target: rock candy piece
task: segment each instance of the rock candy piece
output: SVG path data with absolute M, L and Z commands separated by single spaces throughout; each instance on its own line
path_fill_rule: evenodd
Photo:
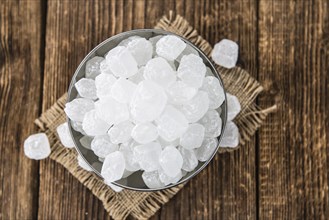
M 63 146 L 69 148 L 73 148 L 75 145 L 70 133 L 68 123 L 66 122 L 60 125 L 56 128 L 57 133 Z
M 156 122 L 159 135 L 161 137 L 165 140 L 171 142 L 169 141 L 173 141 L 178 138 L 185 132 L 188 127 L 188 122 L 183 113 L 178 110 L 174 107 L 170 105 L 168 105 L 163 112 L 159 118 L 157 118 Z
M 118 102 L 123 103 L 129 103 L 134 93 L 137 88 L 137 85 L 129 80 L 128 80 L 124 78 L 119 78 L 112 86 L 111 90 L 111 94 L 114 99 Z
M 95 103 L 95 107 L 97 116 L 102 120 L 109 124 L 109 125 L 118 124 L 129 119 L 129 113 L 127 105 L 122 103 L 117 102 L 116 100 L 110 97 L 106 97 L 108 98 L 101 99 Z
M 112 142 L 113 143 L 117 144 L 121 143 L 125 143 L 131 140 L 131 132 L 134 127 L 134 125 L 132 122 L 128 121 L 124 121 L 111 127 L 108 132 L 108 134 Z
M 123 46 L 127 47 L 130 42 L 136 39 L 141 39 L 141 37 L 136 35 L 132 36 L 131 36 L 126 39 L 122 40 L 118 45 L 119 46 Z
M 156 44 L 156 53 L 160 56 L 165 58 L 168 60 L 174 60 L 182 53 L 186 46 L 186 43 L 179 38 L 179 37 L 171 35 L 167 35 L 158 40 L 158 41 Z
M 125 169 L 125 160 L 124 156 L 121 151 L 118 151 L 111 153 L 106 156 L 101 170 L 101 174 L 102 176 L 107 182 L 112 182 L 121 179 L 124 173 Z
M 50 155 L 51 151 L 49 142 L 48 138 L 45 133 L 39 133 L 31 135 L 24 141 L 24 152 L 27 157 L 31 159 L 38 160 L 44 159 L 48 157 Z
M 137 143 L 133 141 L 129 143 L 124 143 L 120 145 L 120 150 L 123 154 L 125 158 L 125 162 L 126 170 L 131 171 L 136 171 L 140 169 L 139 161 L 138 161 L 133 152 L 133 148 L 138 145 L 137 144 Z
M 111 125 L 101 119 L 97 116 L 95 108 L 85 114 L 82 125 L 83 129 L 88 136 L 94 136 L 106 134 Z
M 153 141 L 157 139 L 158 135 L 157 127 L 153 124 L 149 122 L 144 122 L 146 123 L 140 123 L 135 125 L 131 132 L 131 135 L 133 139 L 137 142 L 141 144 L 145 144 Z
M 218 79 L 215 77 L 211 76 L 207 76 L 204 80 L 203 85 L 201 89 L 202 90 L 206 92 L 207 92 L 209 99 L 209 108 L 212 109 L 216 109 L 221 106 L 225 99 L 225 96 L 223 88 L 220 84 Z
M 81 134 L 86 135 L 86 134 L 83 130 L 82 126 L 82 122 L 71 121 L 71 125 L 74 130 L 81 133 Z
M 196 123 L 192 123 L 194 124 L 189 124 L 189 125 L 186 131 L 184 132 L 180 138 L 180 145 L 186 149 L 192 149 L 200 147 L 203 141 L 205 132 L 205 128 L 203 125 Z
M 153 48 L 152 43 L 147 40 L 144 38 L 138 38 L 132 40 L 128 43 L 127 48 L 131 53 L 137 62 L 139 66 L 145 65 L 152 57 L 153 52 Z
M 142 178 L 144 182 L 147 187 L 152 189 L 161 188 L 165 186 L 160 180 L 159 175 L 157 169 L 156 171 L 148 172 L 143 172 L 142 177 Z
M 183 82 L 192 87 L 196 88 L 200 88 L 202 85 L 205 75 L 206 71 L 206 67 L 202 60 L 199 56 L 192 54 L 188 55 L 186 55 L 182 57 L 181 61 L 177 70 L 177 75 Z
M 215 44 L 214 48 L 212 52 L 211 56 L 215 63 L 229 69 L 235 67 L 237 62 L 238 56 L 239 47 L 238 46 L 235 42 L 232 41 L 227 39 L 224 39 L 219 42 L 220 43 Z
M 194 150 L 189 150 L 182 147 L 180 147 L 178 148 L 183 158 L 183 162 L 182 169 L 188 172 L 190 172 L 194 170 L 197 166 L 198 164 L 198 160 L 195 154 Z
M 241 110 L 241 106 L 239 101 L 237 97 L 228 93 L 227 94 L 227 120 L 230 121 L 234 119 L 239 113 Z
M 145 80 L 138 84 L 137 88 L 131 100 L 130 107 L 131 116 L 135 121 L 140 122 L 145 122 L 152 121 L 158 117 L 162 112 L 167 102 L 167 97 L 164 90 L 158 85 L 153 82 L 148 80 Z
M 221 147 L 229 147 L 233 148 L 238 146 L 239 142 L 239 137 L 240 137 L 238 128 L 235 124 L 235 123 L 231 121 L 227 121 L 226 126 L 224 130 L 223 135 L 221 141 L 219 145 Z
M 159 167 L 159 158 L 162 150 L 160 144 L 155 142 L 152 142 L 147 144 L 135 146 L 133 150 L 134 154 L 134 155 L 139 162 L 141 169 L 147 171 L 145 172 L 150 172 L 158 169 Z
M 209 102 L 208 95 L 207 93 L 203 91 L 199 91 L 193 98 L 184 104 L 180 107 L 181 112 L 182 112 L 190 123 L 192 123 L 196 122 L 203 117 L 208 110 L 209 106 Z
M 167 61 L 164 58 L 160 57 L 156 57 L 158 58 L 154 58 L 147 63 L 144 70 L 144 78 L 148 80 L 150 80 L 156 83 L 164 88 L 168 87 L 171 84 L 176 81 L 176 76 L 174 71 Z
M 93 137 L 85 136 L 84 136 L 80 138 L 79 141 L 82 146 L 87 149 L 91 149 L 91 143 L 93 139 Z
M 75 87 L 80 96 L 84 98 L 93 99 L 93 100 L 97 99 L 96 90 L 95 82 L 93 79 L 81 78 L 76 84 L 75 82 Z
M 162 169 L 167 176 L 174 177 L 178 175 L 181 171 L 182 166 L 183 164 L 183 160 L 182 156 L 178 150 L 174 147 L 168 146 L 170 147 L 167 147 L 163 150 L 162 151 L 160 155 L 159 162 Z
M 99 135 L 94 138 L 91 143 L 91 148 L 96 156 L 100 157 L 101 158 L 105 158 L 107 155 L 116 151 L 120 148 L 119 147 L 117 144 L 112 143 L 109 136 L 107 135 Z
M 167 175 L 166 174 L 161 168 L 158 172 L 159 172 L 159 178 L 162 183 L 166 185 L 173 184 L 177 183 L 183 176 L 181 170 L 175 177 L 171 177 Z
M 115 83 L 117 80 L 113 75 L 107 74 L 101 73 L 103 74 L 98 75 L 95 79 L 96 93 L 98 98 L 102 99 L 103 98 L 110 97 L 111 95 L 111 91 L 112 87 Z
M 186 46 L 184 50 L 182 52 L 176 59 L 178 62 L 181 62 L 182 57 L 185 55 L 193 54 L 197 56 L 199 56 L 199 55 L 198 51 L 191 46 L 187 44 L 186 45 Z
M 78 164 L 79 166 L 85 170 L 91 172 L 89 171 L 93 171 L 93 170 L 89 164 L 88 164 L 79 154 L 77 158 Z
M 108 61 L 109 67 L 113 74 L 118 77 L 122 77 L 126 78 L 131 76 L 137 73 L 138 69 L 136 60 L 135 59 L 127 48 L 123 46 L 118 46 L 110 50 L 106 56 L 106 60 Z
M 71 120 L 79 122 L 82 122 L 86 113 L 94 109 L 95 108 L 94 103 L 92 100 L 83 98 L 77 98 L 68 103 L 65 104 L 65 106 L 64 110 L 66 114 Z
M 103 57 L 95 56 L 86 62 L 85 71 L 85 76 L 86 78 L 95 79 L 95 77 L 101 73 L 100 68 L 100 64 L 104 59 Z
M 193 98 L 197 92 L 197 89 L 193 87 L 188 86 L 188 85 L 181 81 L 175 81 L 175 82 L 168 86 L 168 87 L 166 90 L 168 95 L 169 101 L 170 102 L 174 104 L 181 104 L 185 103 Z
M 198 158 L 198 160 L 203 162 L 208 160 L 212 156 L 218 145 L 218 141 L 217 138 L 210 138 L 206 137 L 203 142 L 201 146 L 201 147 L 198 148 L 194 150 L 197 158 Z
M 203 125 L 205 128 L 205 136 L 208 137 L 217 137 L 221 134 L 222 122 L 222 121 L 217 111 L 215 110 L 209 110 L 202 119 L 200 119 L 199 123 Z
M 121 187 L 117 186 L 112 183 L 105 180 L 104 179 L 104 183 L 109 186 L 112 190 L 118 193 L 122 191 L 124 189 Z
M 130 81 L 136 84 L 140 84 L 139 83 L 144 80 L 144 75 L 143 77 L 144 73 L 145 67 L 140 67 L 137 73 L 134 75 L 128 78 Z

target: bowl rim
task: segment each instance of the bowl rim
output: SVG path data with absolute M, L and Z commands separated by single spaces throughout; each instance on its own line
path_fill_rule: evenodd
M 218 143 L 216 149 L 212 154 L 210 158 L 201 165 L 198 169 L 193 171 L 188 178 L 183 178 L 175 184 L 170 184 L 163 187 L 157 188 L 138 188 L 120 184 L 121 183 L 111 182 L 113 184 L 124 189 L 145 192 L 151 192 L 163 190 L 171 188 L 177 186 L 190 180 L 198 174 L 207 167 L 217 153 L 220 147 L 219 145 L 223 135 L 226 126 L 227 120 L 227 101 L 226 90 L 222 79 L 214 65 L 213 61 L 200 49 L 191 42 L 184 37 L 172 32 L 159 29 L 135 29 L 126 31 L 112 36 L 103 41 L 93 48 L 84 58 L 76 69 L 74 75 L 72 76 L 70 84 L 68 90 L 68 95 L 66 103 L 70 102 L 70 95 L 75 83 L 76 83 L 76 78 L 84 64 L 95 54 L 95 52 L 109 42 L 114 40 L 125 35 L 132 36 L 132 33 L 138 35 L 138 33 L 143 32 L 152 32 L 158 35 L 173 35 L 178 37 L 182 40 L 187 44 L 195 49 L 199 53 L 201 57 L 207 60 L 210 66 L 207 65 L 212 71 L 215 76 L 219 81 L 223 89 L 225 98 L 223 103 L 221 106 L 225 105 L 225 110 L 224 114 L 222 118 L 222 130 L 221 135 L 217 137 Z M 104 179 L 100 173 L 85 159 L 84 155 L 79 148 L 72 132 L 72 128 L 71 121 L 65 113 L 66 119 L 67 124 L 68 122 L 69 132 L 75 145 L 74 146 L 78 153 L 85 162 L 92 168 L 92 172 L 102 179 Z

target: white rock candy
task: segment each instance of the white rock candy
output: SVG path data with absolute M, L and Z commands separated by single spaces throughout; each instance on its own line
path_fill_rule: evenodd
M 237 97 L 228 93 L 227 94 L 227 120 L 230 121 L 234 119 L 239 113 L 241 110 L 241 106 L 239 101 Z
M 65 104 L 65 106 L 64 110 L 66 114 L 71 120 L 75 121 L 82 122 L 86 113 L 94 109 L 95 108 L 94 103 L 92 100 L 83 98 L 77 98 L 68 103 Z
M 180 107 L 181 112 L 182 112 L 190 123 L 192 123 L 196 122 L 203 117 L 208 110 L 209 106 L 209 100 L 208 95 L 206 92 L 202 91 L 198 91 L 198 93 L 190 100 Z
M 98 116 L 95 109 L 93 109 L 85 114 L 82 125 L 83 129 L 88 136 L 94 136 L 106 134 L 111 125 L 104 121 L 100 118 Z
M 176 81 L 176 76 L 174 71 L 167 61 L 164 58 L 160 57 L 156 57 L 158 58 L 154 58 L 147 63 L 144 70 L 144 78 L 148 80 L 150 80 L 156 83 L 164 88 L 168 87 L 171 84 Z
M 160 180 L 159 176 L 158 171 L 154 171 L 150 172 L 144 172 L 143 171 L 142 178 L 147 187 L 155 189 L 156 188 L 161 188 L 165 186 Z
M 189 125 L 187 129 L 182 135 L 180 138 L 180 144 L 183 148 L 188 149 L 192 149 L 200 147 L 204 138 L 205 132 L 205 128 L 203 125 L 196 123 L 192 123 L 194 124 L 189 124 Z
M 109 67 L 115 76 L 120 77 L 124 77 L 126 78 L 131 76 L 137 73 L 138 69 L 136 60 L 134 58 L 130 52 L 126 47 L 122 46 L 118 46 L 110 50 L 106 56 L 106 60 L 108 61 Z
M 182 156 L 178 150 L 174 147 L 169 147 L 171 146 L 167 147 L 163 150 L 162 151 L 159 158 L 159 163 L 162 169 L 167 176 L 174 177 L 178 175 L 181 171 L 182 166 L 183 164 L 183 160 Z
M 103 57 L 95 56 L 86 62 L 85 73 L 86 78 L 95 79 L 95 77 L 101 73 L 100 68 L 100 64 L 104 59 Z
M 183 82 L 192 87 L 197 88 L 201 87 L 203 82 L 206 71 L 206 67 L 202 60 L 199 56 L 192 54 L 188 55 L 186 55 L 182 57 L 180 64 L 177 70 L 177 75 Z
M 108 132 L 108 134 L 112 142 L 113 143 L 117 144 L 121 143 L 125 143 L 131 140 L 131 132 L 134 127 L 134 125 L 132 122 L 128 121 L 124 121 L 111 127 Z
M 195 154 L 194 150 L 189 150 L 182 147 L 179 147 L 178 149 L 180 152 L 183 158 L 183 162 L 182 169 L 188 172 L 190 172 L 194 170 L 197 166 L 198 164 L 198 160 Z
M 86 134 L 83 130 L 82 126 L 82 122 L 72 121 L 71 120 L 71 125 L 74 130 L 81 133 L 81 134 L 86 135 Z
M 91 143 L 93 139 L 93 137 L 85 136 L 84 136 L 80 138 L 79 141 L 82 146 L 87 149 L 91 149 Z
M 212 52 L 211 56 L 215 63 L 229 69 L 235 67 L 238 57 L 238 52 L 239 48 L 237 44 L 236 43 L 232 41 L 227 39 L 224 39 L 219 42 L 220 43 L 215 44 L 214 48 Z
M 112 183 L 105 180 L 104 179 L 104 183 L 109 186 L 112 190 L 118 193 L 122 191 L 124 189 L 121 187 L 117 186 Z
M 82 168 L 87 171 L 93 171 L 93 170 L 85 160 L 84 160 L 79 154 L 77 158 L 78 164 L 78 165 Z
M 144 80 L 144 75 L 143 77 L 145 68 L 144 66 L 142 67 L 140 67 L 137 73 L 134 75 L 128 78 L 130 81 L 136 84 L 138 84 L 142 81 Z
M 96 155 L 101 158 L 105 158 L 107 155 L 116 151 L 120 148 L 119 147 L 117 144 L 112 143 L 109 136 L 107 135 L 99 135 L 94 138 L 91 143 L 91 148 L 95 155 Z
M 210 76 L 205 77 L 205 78 L 201 89 L 206 92 L 207 92 L 209 100 L 209 108 L 212 109 L 216 109 L 221 106 L 225 99 L 224 91 L 222 87 L 219 82 L 218 78 L 211 76 Z
M 112 182 L 121 179 L 124 173 L 125 169 L 125 160 L 123 155 L 122 152 L 118 151 L 111 153 L 106 156 L 101 170 L 101 174 L 104 179 L 108 182 Z
M 158 41 L 156 44 L 156 53 L 160 56 L 165 58 L 168 60 L 174 60 L 182 53 L 186 46 L 186 43 L 179 38 L 175 36 L 171 35 L 167 35 L 158 40 Z
M 111 91 L 112 87 L 117 80 L 113 75 L 107 74 L 102 73 L 95 78 L 96 94 L 98 98 L 103 98 L 112 96 L 111 95 Z
M 166 185 L 173 184 L 177 183 L 183 176 L 183 174 L 181 170 L 175 177 L 171 177 L 165 174 L 165 172 L 161 169 L 157 172 L 159 172 L 159 178 L 162 183 Z
M 130 107 L 131 117 L 132 115 L 133 119 L 139 122 L 145 122 L 152 121 L 158 117 L 162 112 L 167 102 L 167 97 L 164 90 L 158 85 L 153 82 L 148 80 L 144 80 L 143 82 L 139 83 L 135 92 L 131 100 Z
M 222 121 L 217 111 L 215 110 L 209 110 L 202 119 L 200 119 L 199 123 L 203 125 L 205 128 L 205 136 L 208 137 L 218 137 L 221 133 Z
M 137 62 L 139 66 L 145 65 L 152 57 L 153 52 L 153 48 L 152 43 L 147 40 L 144 38 L 137 38 L 132 40 L 128 43 L 127 48 L 131 53 Z
M 134 93 L 137 88 L 137 85 L 129 80 L 128 80 L 124 78 L 120 78 L 112 85 L 111 90 L 111 94 L 114 99 L 118 102 L 123 103 L 130 103 L 130 101 Z
M 110 97 L 106 97 L 108 98 L 100 99 L 99 101 L 95 102 L 95 107 L 97 115 L 97 116 L 110 125 L 116 124 L 120 123 L 129 119 L 129 113 L 127 105 L 122 103 L 117 102 L 116 100 Z
M 133 150 L 134 154 L 134 155 L 139 162 L 141 169 L 146 171 L 148 172 L 156 170 L 159 168 L 159 159 L 161 152 L 162 149 L 159 143 L 153 142 L 147 144 L 135 146 Z
M 170 102 L 174 104 L 181 104 L 185 103 L 193 98 L 197 92 L 197 89 L 193 87 L 191 87 L 185 84 L 185 83 L 181 81 L 177 81 L 168 86 L 166 90 L 168 95 L 169 101 Z
M 152 123 L 148 122 L 144 122 L 146 123 L 140 123 L 135 125 L 131 132 L 131 135 L 133 139 L 137 142 L 141 144 L 145 144 L 153 141 L 157 139 L 158 135 L 157 127 Z
M 76 84 L 75 82 L 75 87 L 80 96 L 84 98 L 93 99 L 93 100 L 97 99 L 96 91 L 96 87 L 95 82 L 93 79 L 81 78 Z
M 140 39 L 142 37 L 135 35 L 133 36 L 131 36 L 126 39 L 122 40 L 118 45 L 119 46 L 123 46 L 127 47 L 130 42 L 136 39 Z
M 69 148 L 73 148 L 75 145 L 72 138 L 70 133 L 69 131 L 69 127 L 67 122 L 64 123 L 59 125 L 56 129 L 58 135 L 63 146 Z
M 36 134 L 30 135 L 24 142 L 24 152 L 27 157 L 31 159 L 38 160 L 44 159 L 48 157 L 50 155 L 51 151 L 49 141 L 45 133 L 38 133 Z
M 165 109 L 159 118 L 157 118 L 156 122 L 158 130 L 159 136 L 161 136 L 164 140 L 169 141 L 173 141 L 178 138 L 185 132 L 188 127 L 188 122 L 186 118 L 183 113 L 178 110 L 174 107 L 170 105 L 167 105 Z
M 218 145 L 218 141 L 217 138 L 212 138 L 206 137 L 203 142 L 200 148 L 195 149 L 196 158 L 197 157 L 199 161 L 203 162 L 208 160 L 212 156 Z
M 239 142 L 239 137 L 240 137 L 238 128 L 235 124 L 235 123 L 231 121 L 227 121 L 225 129 L 223 133 L 223 135 L 221 141 L 219 145 L 221 147 L 229 147 L 233 148 L 238 146 Z
M 133 148 L 138 145 L 137 144 L 137 143 L 132 141 L 128 143 L 124 143 L 120 145 L 120 150 L 123 154 L 125 158 L 125 166 L 126 170 L 131 171 L 136 171 L 140 169 L 139 161 L 138 161 L 133 152 Z

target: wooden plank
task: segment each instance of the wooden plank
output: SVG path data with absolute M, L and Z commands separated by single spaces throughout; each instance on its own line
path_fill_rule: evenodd
M 232 153 L 227 153 L 217 156 L 211 163 L 207 169 L 202 172 L 187 184 L 184 189 L 180 192 L 154 216 L 154 219 L 231 219 L 256 219 L 256 193 L 255 140 L 252 140 L 249 144 Z M 255 1 L 174 1 L 176 13 L 183 15 L 212 45 L 224 38 L 231 39 L 238 42 L 240 47 L 241 57 L 239 65 L 248 70 L 253 76 L 257 77 L 257 28 L 256 11 L 257 9 Z
M 42 78 L 43 49 L 42 36 L 42 8 L 41 1 L 35 1 L 31 2 L 23 1 L 1 1 L 0 6 L 0 104 L 0 178 L 1 182 L 0 193 L 0 219 L 32 219 L 37 217 L 39 177 L 38 172 L 39 162 L 30 160 L 24 156 L 23 147 L 24 140 L 29 135 L 36 132 L 36 128 L 33 124 L 34 119 L 38 116 L 39 112 L 42 94 L 41 88 Z
M 259 205 L 259 219 L 326 219 L 329 215 L 328 170 L 329 166 L 329 157 L 328 144 L 329 132 L 328 119 L 329 105 L 327 95 L 329 91 L 328 76 L 329 46 L 329 32 L 328 1 L 277 1 L 261 0 L 259 6 L 259 30 L 260 34 L 259 43 L 259 78 L 267 92 L 258 100 L 263 107 L 273 104 L 273 100 L 278 103 L 279 111 L 269 117 L 259 133 Z

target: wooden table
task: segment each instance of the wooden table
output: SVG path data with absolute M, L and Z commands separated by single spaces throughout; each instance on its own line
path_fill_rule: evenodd
M 24 158 L 22 144 L 28 135 L 37 131 L 33 120 L 54 103 L 67 89 L 74 70 L 89 50 L 110 36 L 131 29 L 153 27 L 161 16 L 171 10 L 183 16 L 213 45 L 224 37 L 238 42 L 241 51 L 238 65 L 246 69 L 261 82 L 265 89 L 264 93 L 257 101 L 260 106 L 278 105 L 278 112 L 269 116 L 265 123 L 250 143 L 233 153 L 226 153 L 216 158 L 208 169 L 188 183 L 186 187 L 157 213 L 152 219 L 324 219 L 329 217 L 329 143 L 329 19 L 329 0 L 233 0 L 180 1 L 176 0 L 157 1 L 137 0 L 133 1 L 105 0 L 96 2 L 44 0 L 1 0 L 0 5 L 0 125 L 0 205 L 0 219 L 110 219 L 100 202 L 62 167 L 49 159 L 38 162 Z

